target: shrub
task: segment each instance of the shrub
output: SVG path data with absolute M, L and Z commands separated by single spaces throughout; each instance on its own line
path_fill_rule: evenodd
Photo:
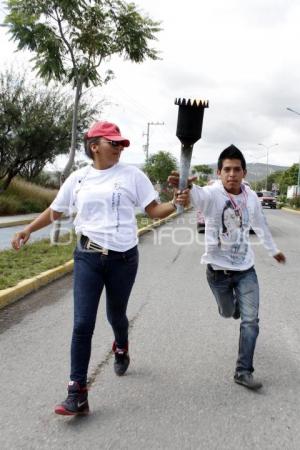
M 297 197 L 290 199 L 289 200 L 290 207 L 291 206 L 294 208 L 300 208 L 300 196 Z
M 167 202 L 172 200 L 173 198 L 173 188 L 171 188 L 166 184 L 168 183 L 162 183 L 160 192 L 159 193 L 159 197 L 162 203 L 163 202 Z
M 0 215 L 13 215 L 18 213 L 19 209 L 21 207 L 20 200 L 16 197 L 12 196 L 5 196 L 5 198 L 2 192 L 0 195 Z
M 286 195 L 282 194 L 280 194 L 277 198 L 278 202 L 282 203 L 286 203 L 287 202 L 287 198 Z
M 48 207 L 56 196 L 57 190 L 47 189 L 44 188 L 25 181 L 21 179 L 14 179 L 7 190 L 0 193 L 0 215 L 6 215 L 23 214 L 36 212 L 40 212 Z
M 44 188 L 53 189 L 54 189 L 58 190 L 60 186 L 60 172 L 55 172 L 51 173 L 45 172 L 41 172 L 40 174 L 30 180 L 31 182 Z
M 16 194 L 21 197 L 25 199 L 34 199 L 38 198 L 44 200 L 50 204 L 56 196 L 57 190 L 45 188 L 19 178 L 12 181 L 11 185 L 8 191 Z

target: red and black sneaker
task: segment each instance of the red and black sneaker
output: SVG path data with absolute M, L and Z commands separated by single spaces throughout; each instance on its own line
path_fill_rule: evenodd
M 55 413 L 61 415 L 73 416 L 78 415 L 84 415 L 89 413 L 88 394 L 87 387 L 81 387 L 78 383 L 74 381 L 70 381 L 68 384 L 68 395 L 65 401 L 55 407 Z
M 114 341 L 112 349 L 115 355 L 114 368 L 116 375 L 120 376 L 124 375 L 128 367 L 130 362 L 130 358 L 128 352 L 128 343 L 125 348 L 121 348 L 117 347 L 116 343 Z

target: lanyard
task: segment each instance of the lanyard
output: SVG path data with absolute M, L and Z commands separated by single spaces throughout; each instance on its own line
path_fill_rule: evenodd
M 241 184 L 241 189 L 243 197 L 243 200 L 241 205 L 238 205 L 235 201 L 232 195 L 229 192 L 228 193 L 224 187 L 225 192 L 231 203 L 234 211 L 236 215 L 242 217 L 242 211 L 245 206 L 246 208 L 247 200 L 248 196 L 245 188 L 243 184 Z
M 79 185 L 74 191 L 73 205 L 74 207 L 77 200 L 78 196 L 78 195 L 84 183 L 83 183 L 86 178 L 90 172 L 92 167 L 91 165 L 90 165 L 87 170 L 83 177 L 79 180 L 77 182 Z

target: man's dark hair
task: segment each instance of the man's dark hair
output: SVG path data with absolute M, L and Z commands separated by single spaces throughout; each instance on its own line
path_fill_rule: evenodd
M 233 145 L 230 145 L 230 146 L 223 150 L 220 155 L 218 159 L 218 170 L 221 171 L 223 165 L 223 161 L 226 159 L 237 159 L 241 161 L 241 165 L 244 171 L 245 169 L 246 171 L 246 162 L 244 157 L 242 153 L 238 148 Z

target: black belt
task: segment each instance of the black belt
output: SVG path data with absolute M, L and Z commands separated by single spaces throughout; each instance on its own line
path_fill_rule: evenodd
M 226 275 L 232 275 L 238 273 L 245 273 L 253 269 L 255 267 L 253 266 L 252 266 L 248 269 L 239 271 L 237 270 L 218 269 L 216 270 L 210 265 L 212 264 L 207 264 L 208 269 L 212 272 L 223 273 Z

